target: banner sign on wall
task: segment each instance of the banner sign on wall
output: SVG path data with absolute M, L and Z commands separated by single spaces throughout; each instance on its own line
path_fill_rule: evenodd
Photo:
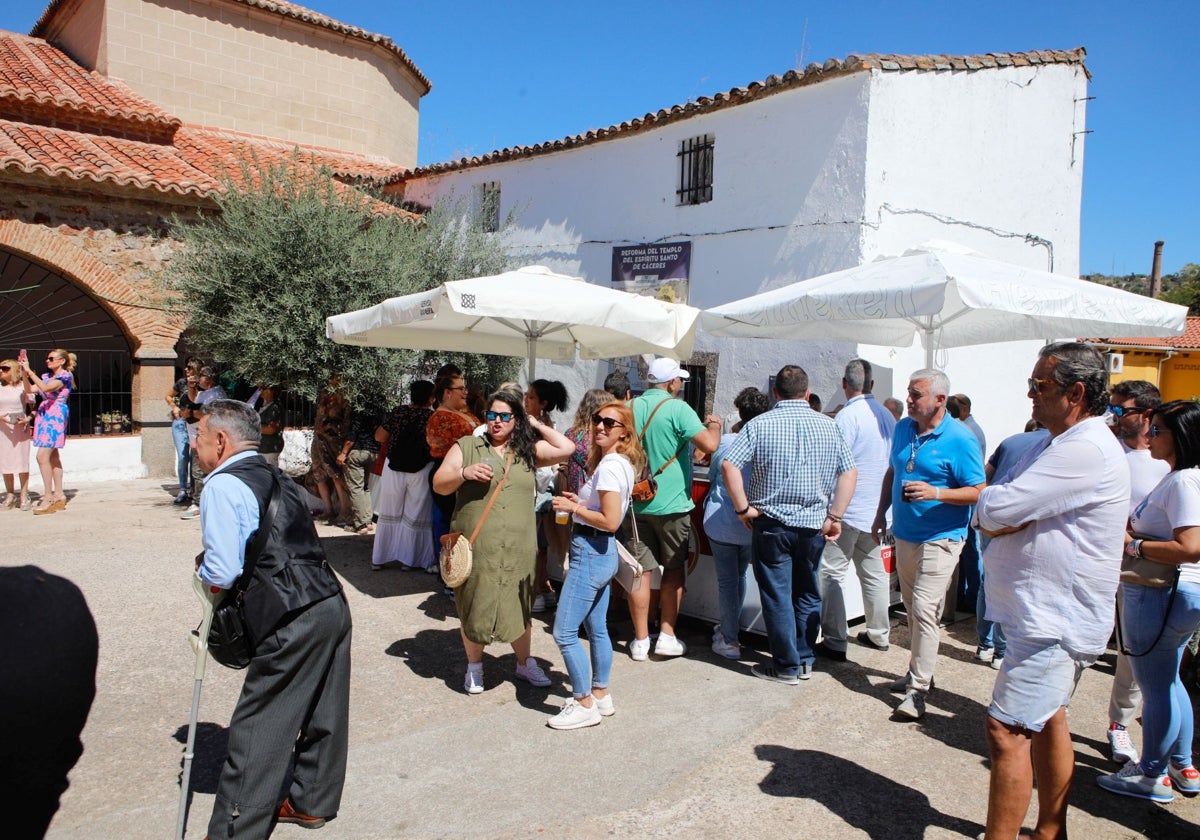
M 650 296 L 669 302 L 687 303 L 690 262 L 690 242 L 676 242 L 613 247 L 612 278 L 614 287 L 623 291 Z

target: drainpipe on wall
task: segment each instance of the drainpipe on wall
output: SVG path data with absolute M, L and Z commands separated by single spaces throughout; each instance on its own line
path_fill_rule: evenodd
M 1157 383 L 1160 393 L 1162 389 L 1162 365 L 1179 352 L 1172 348 L 1168 348 L 1165 356 L 1158 364 Z M 1156 244 L 1160 245 L 1163 243 L 1158 243 Z

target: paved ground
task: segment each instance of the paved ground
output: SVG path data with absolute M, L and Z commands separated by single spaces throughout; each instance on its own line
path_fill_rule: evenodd
M 711 628 L 692 622 L 680 630 L 694 652 L 684 659 L 636 664 L 627 658 L 628 620 L 615 621 L 618 651 L 611 685 L 618 713 L 593 729 L 560 733 L 543 726 L 565 696 L 565 671 L 545 621 L 535 620 L 534 651 L 556 681 L 548 690 L 513 682 L 511 649 L 488 649 L 485 694 L 470 698 L 460 691 L 464 663 L 451 604 L 424 574 L 369 571 L 369 540 L 321 526 L 333 565 L 345 581 L 355 623 L 350 766 L 341 815 L 318 834 L 323 840 L 484 837 L 612 838 L 632 836 L 742 838 L 782 836 L 895 839 L 976 837 L 985 815 L 988 777 L 981 730 L 994 672 L 972 661 L 973 634 L 967 622 L 948 628 L 927 718 L 919 723 L 892 721 L 886 683 L 905 670 L 908 630 L 899 624 L 888 653 L 852 646 L 850 664 L 819 667 L 812 680 L 793 688 L 755 680 L 747 672 L 761 650 L 739 665 L 718 659 L 707 648 Z M 199 521 L 181 522 L 162 484 L 147 480 L 80 487 L 66 512 L 43 518 L 17 512 L 0 512 L 6 566 L 33 561 L 83 588 L 100 629 L 98 694 L 84 736 L 85 749 L 48 838 L 163 839 L 174 832 L 181 756 L 192 692 L 193 658 L 185 638 L 200 612 L 187 578 L 199 543 Z M 1093 780 L 1113 768 L 1101 752 L 1112 663 L 1107 661 L 1085 674 L 1071 713 L 1078 760 L 1070 813 L 1071 834 L 1091 840 L 1141 837 L 1181 840 L 1200 837 L 1200 798 L 1163 806 L 1102 793 Z M 210 664 L 203 692 L 187 837 L 203 837 L 240 674 Z M 311 837 L 295 826 L 280 826 L 275 838 Z

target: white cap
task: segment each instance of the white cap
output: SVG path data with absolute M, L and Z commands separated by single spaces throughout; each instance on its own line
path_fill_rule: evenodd
M 688 372 L 681 367 L 678 361 L 668 358 L 657 358 L 650 364 L 647 379 L 652 384 L 665 384 L 676 378 L 686 380 L 690 378 Z

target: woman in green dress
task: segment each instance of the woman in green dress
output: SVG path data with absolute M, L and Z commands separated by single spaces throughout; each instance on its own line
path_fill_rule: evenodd
M 533 507 L 536 468 L 562 463 L 575 451 L 570 439 L 525 413 L 521 394 L 501 390 L 488 397 L 483 437 L 463 436 L 448 451 L 432 482 L 436 493 L 457 495 L 451 530 L 462 532 L 469 538 L 506 471 L 508 475 L 473 545 L 473 560 L 471 576 L 454 592 L 468 664 L 464 686 L 469 695 L 483 692 L 482 660 L 485 645 L 492 642 L 510 643 L 517 658 L 516 676 L 542 688 L 551 683 L 530 653 L 532 604 L 535 593 L 536 528 Z

